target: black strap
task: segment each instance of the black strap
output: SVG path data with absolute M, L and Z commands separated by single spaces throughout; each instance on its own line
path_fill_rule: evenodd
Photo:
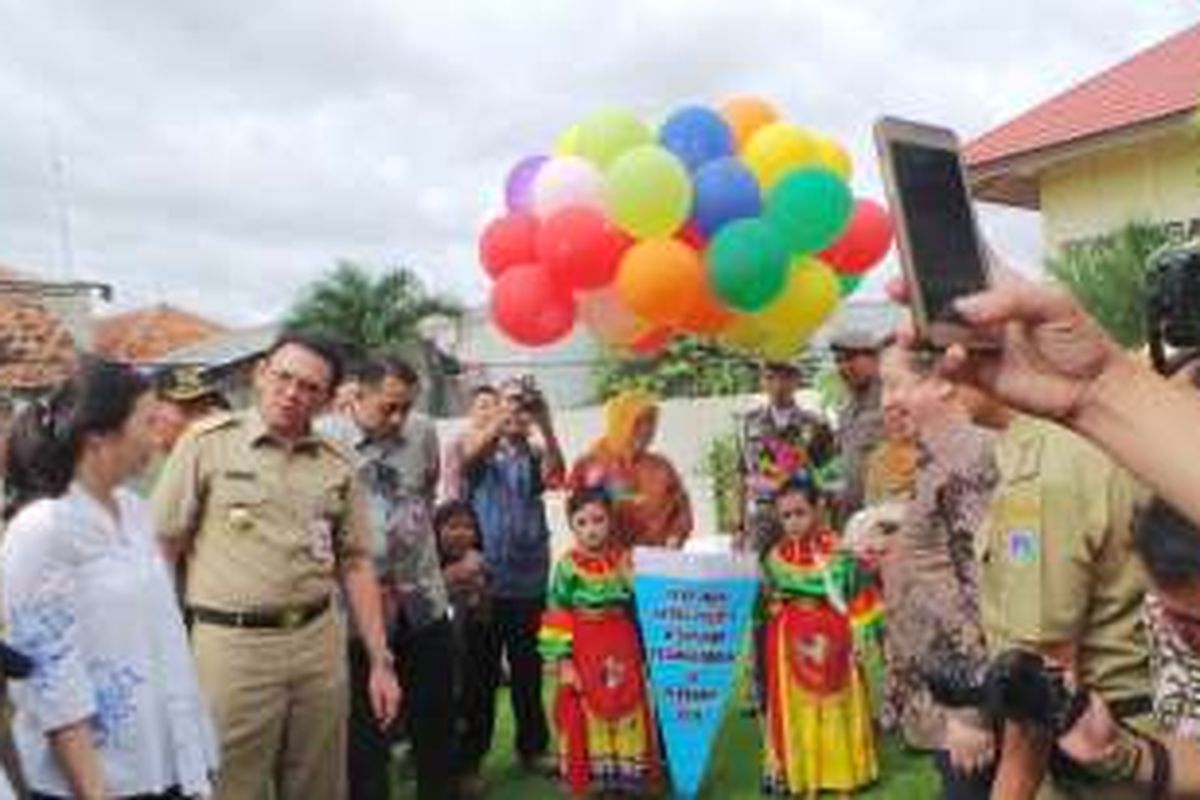
M 325 613 L 330 606 L 330 598 L 327 596 L 309 604 L 279 609 L 244 611 L 236 612 L 195 605 L 189 606 L 188 615 L 192 622 L 229 627 L 252 629 L 295 629 L 306 625 Z
M 1150 792 L 1150 800 L 1166 800 L 1169 796 L 1172 779 L 1172 766 L 1170 754 L 1165 745 L 1157 739 L 1149 736 L 1144 736 L 1143 740 L 1147 743 L 1150 751 L 1152 764 L 1152 774 Z

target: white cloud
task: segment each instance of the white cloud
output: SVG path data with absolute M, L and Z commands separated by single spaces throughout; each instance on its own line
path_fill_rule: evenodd
M 654 118 L 683 103 L 749 92 L 772 98 L 793 118 L 841 137 L 857 158 L 859 192 L 879 193 L 867 131 L 871 118 L 884 111 L 934 119 L 972 135 L 1196 20 L 1190 0 L 974 3 L 849 0 L 839 3 L 675 1 L 398 3 L 390 0 L 301 1 L 54 0 L 38 3 L 0 0 L 0 261 L 54 272 L 59 263 L 60 219 L 52 157 L 63 154 L 78 276 L 111 281 L 125 305 L 168 299 L 233 322 L 252 322 L 280 313 L 294 291 L 341 257 L 415 265 L 435 287 L 478 300 L 485 288 L 473 255 L 479 226 L 499 204 L 502 175 L 519 156 L 549 147 L 556 133 L 597 106 L 622 105 Z M 1037 221 L 988 214 L 987 226 L 1022 257 L 1036 258 Z

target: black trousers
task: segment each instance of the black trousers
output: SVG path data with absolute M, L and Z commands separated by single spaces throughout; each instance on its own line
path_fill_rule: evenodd
M 443 619 L 412 632 L 402 625 L 392 632 L 391 642 L 404 695 L 403 708 L 416 769 L 417 795 L 422 800 L 446 800 L 455 796 L 454 778 L 452 773 L 454 708 L 452 675 L 447 666 L 452 658 L 452 636 L 449 620 Z M 389 800 L 391 784 L 391 731 L 381 731 L 372 716 L 368 687 L 370 667 L 368 655 L 360 639 L 352 639 L 350 646 L 351 712 L 347 768 L 350 800 Z
M 950 761 L 949 753 L 945 750 L 934 753 L 934 763 L 941 779 L 942 789 L 941 800 L 986 800 L 990 798 L 992 785 L 995 775 L 994 768 L 970 775 L 964 775 L 955 770 Z
M 550 737 L 542 699 L 542 660 L 537 649 L 537 638 L 545 603 L 545 596 L 534 598 L 493 598 L 490 623 L 482 627 L 482 633 L 474 647 L 468 645 L 465 661 L 476 674 L 476 682 L 464 681 L 462 707 L 463 734 L 460 740 L 460 770 L 476 771 L 491 748 L 494 729 L 496 696 L 500 682 L 502 656 L 507 655 L 510 674 L 511 706 L 516 725 L 515 750 L 520 758 L 533 758 L 543 754 L 548 750 Z

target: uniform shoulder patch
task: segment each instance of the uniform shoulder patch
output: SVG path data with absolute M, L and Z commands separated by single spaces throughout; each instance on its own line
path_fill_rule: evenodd
M 201 437 L 218 430 L 234 427 L 240 423 L 240 418 L 233 412 L 219 412 L 205 417 L 191 424 L 188 428 L 185 435 L 194 438 Z

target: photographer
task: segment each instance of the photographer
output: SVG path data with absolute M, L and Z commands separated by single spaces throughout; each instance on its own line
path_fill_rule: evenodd
M 534 771 L 548 771 L 553 765 L 548 759 L 549 733 L 542 703 L 542 662 L 537 650 L 537 636 L 544 607 L 550 559 L 550 537 L 543 498 L 544 491 L 562 480 L 563 460 L 546 400 L 530 379 L 510 381 L 500 388 L 501 401 L 488 419 L 473 427 L 461 444 L 462 478 L 466 497 L 479 521 L 488 573 L 492 615 L 479 667 L 486 685 L 479 696 L 489 708 L 462 710 L 474 719 L 494 719 L 495 694 L 499 684 L 501 657 L 506 654 L 511 673 L 511 699 L 516 725 L 516 751 L 524 768 Z M 490 724 L 479 731 L 475 740 L 461 743 L 467 763 L 477 768 L 490 748 L 492 731 Z M 541 443 L 532 441 L 535 430 Z
M 974 385 L 1019 411 L 1059 422 L 1100 445 L 1133 474 L 1196 523 L 1200 523 L 1200 461 L 1194 457 L 1194 447 L 1181 446 L 1181 432 L 1200 431 L 1200 407 L 1193 394 L 1173 386 L 1121 350 L 1065 291 L 1002 273 L 1002 282 L 993 288 L 955 303 L 963 323 L 980 332 L 1003 330 L 1000 349 L 970 353 L 960 347 L 951 347 L 941 361 L 941 371 L 954 380 Z M 890 286 L 891 297 L 905 303 L 909 292 L 902 281 Z M 912 330 L 902 332 L 902 342 L 915 346 Z

